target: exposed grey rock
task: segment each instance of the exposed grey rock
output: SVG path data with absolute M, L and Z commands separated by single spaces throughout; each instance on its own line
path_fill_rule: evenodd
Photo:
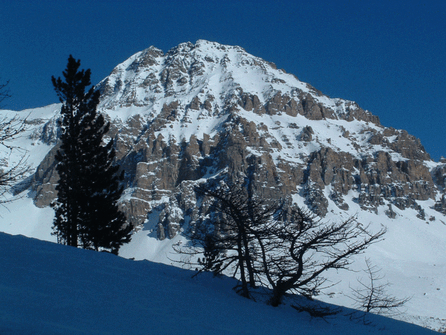
M 57 194 L 55 188 L 59 179 L 59 177 L 55 168 L 56 162 L 54 157 L 60 146 L 56 145 L 46 156 L 42 162 L 41 162 L 33 176 L 32 186 L 31 187 L 35 194 L 34 197 L 34 202 L 36 206 L 42 208 L 50 205 L 52 201 L 56 198 Z
M 385 211 L 385 213 L 389 218 L 394 219 L 396 218 L 396 213 L 394 212 L 391 204 L 388 204 L 388 210 Z
M 446 214 L 446 196 L 443 194 L 440 200 L 435 203 L 434 209 L 441 213 Z
M 300 138 L 301 141 L 309 142 L 312 141 L 313 137 L 312 136 L 314 133 L 313 128 L 312 130 L 311 126 L 305 126 L 302 131 Z

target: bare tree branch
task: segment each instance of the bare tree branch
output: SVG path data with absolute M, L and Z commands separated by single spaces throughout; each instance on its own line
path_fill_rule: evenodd
M 11 95 L 9 90 L 7 87 L 9 83 L 9 80 L 5 82 L 7 83 L 0 84 L 0 108 L 4 107 L 3 106 L 2 104 L 4 100 L 11 97 Z
M 0 145 L 9 153 L 9 157 L 3 157 L 1 162 L 0 171 L 0 204 L 4 204 L 9 202 L 12 200 L 6 200 L 5 195 L 13 185 L 25 176 L 29 172 L 30 168 L 27 163 L 27 154 L 25 150 L 13 144 L 13 140 L 17 139 L 20 134 L 26 129 L 26 117 L 21 119 L 18 115 L 12 116 L 14 117 L 4 116 L 0 117 Z M 6 84 L 0 84 L 0 103 L 2 103 L 5 99 L 10 97 L 9 91 L 5 89 L 9 82 L 4 83 Z M 13 151 L 21 151 L 22 155 L 17 162 L 11 164 L 9 158 Z
M 366 312 L 370 312 L 378 314 L 395 315 L 399 314 L 399 308 L 409 301 L 410 297 L 399 299 L 398 298 L 387 294 L 387 289 L 390 285 L 390 283 L 379 283 L 384 277 L 381 273 L 381 269 L 371 263 L 370 259 L 366 259 L 366 268 L 364 271 L 369 279 L 366 283 L 361 279 L 357 279 L 359 286 L 358 288 L 351 288 L 353 295 L 351 298 L 355 301 L 360 309 Z

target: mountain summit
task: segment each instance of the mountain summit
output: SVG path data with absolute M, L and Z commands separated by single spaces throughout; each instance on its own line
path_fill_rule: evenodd
M 377 212 L 380 206 L 384 206 L 389 217 L 396 217 L 395 208 L 402 210 L 409 208 L 415 209 L 421 218 L 427 220 L 424 209 L 417 201 L 433 200 L 438 211 L 445 213 L 446 203 L 443 196 L 445 164 L 433 163 L 418 139 L 404 131 L 382 126 L 378 118 L 351 101 L 330 98 L 271 63 L 250 55 L 240 47 L 199 40 L 196 44 L 182 43 L 165 54 L 161 50 L 151 47 L 134 55 L 119 65 L 98 86 L 102 92 L 100 110 L 113 122 L 109 136 L 116 137 L 118 159 L 126 173 L 127 195 L 122 204 L 129 220 L 136 225 L 142 225 L 151 213 L 159 213 L 158 238 L 173 237 L 194 208 L 196 199 L 190 187 L 191 183 L 225 173 L 233 180 L 241 177 L 250 179 L 255 192 L 263 198 L 291 197 L 321 216 L 325 217 L 331 207 L 345 212 L 350 206 L 345 200 L 346 195 L 362 210 Z M 58 177 L 54 175 L 52 160 L 54 149 L 39 167 L 33 184 L 37 206 L 48 206 L 53 197 L 51 190 Z

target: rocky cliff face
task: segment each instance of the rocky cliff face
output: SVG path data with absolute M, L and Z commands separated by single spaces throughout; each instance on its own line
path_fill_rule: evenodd
M 393 217 L 395 207 L 401 210 L 411 208 L 419 212 L 419 218 L 425 219 L 424 207 L 418 203 L 431 198 L 439 215 L 446 214 L 445 185 L 446 162 L 433 163 L 418 140 L 404 131 L 382 126 L 378 118 L 351 101 L 329 98 L 311 86 L 276 68 L 274 64 L 248 54 L 241 48 L 200 40 L 196 44 L 184 43 L 164 54 L 161 50 L 151 47 L 136 54 L 115 68 L 111 74 L 98 85 L 102 93 L 100 110 L 110 121 L 112 125 L 109 136 L 116 140 L 117 158 L 126 176 L 126 190 L 121 205 L 129 220 L 140 227 L 152 216 L 159 239 L 172 238 L 185 223 L 193 222 L 200 213 L 192 186 L 207 179 L 225 175 L 230 179 L 250 179 L 250 187 L 263 198 L 288 198 L 305 205 L 319 215 L 324 217 L 330 211 L 347 211 L 352 201 L 364 210 L 375 212 L 383 205 L 389 217 Z M 33 178 L 32 188 L 35 192 L 35 204 L 41 207 L 48 206 L 55 197 L 54 187 L 58 177 L 54 169 L 54 154 L 57 148 L 57 127 L 53 119 L 36 128 L 36 139 L 55 145 L 39 166 Z

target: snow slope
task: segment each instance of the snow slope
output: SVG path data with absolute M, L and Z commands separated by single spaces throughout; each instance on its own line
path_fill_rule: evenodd
M 28 238 L 0 233 L 0 310 L 0 333 L 6 335 L 25 335 L 86 334 L 90 335 L 133 334 L 285 334 L 384 334 L 425 335 L 434 333 L 417 326 L 373 315 L 366 316 L 367 326 L 361 319 L 351 320 L 349 316 L 353 311 L 345 309 L 325 320 L 310 317 L 307 313 L 299 313 L 289 306 L 300 301 L 291 297 L 285 305 L 276 308 L 238 296 L 232 289 L 234 280 L 226 278 L 214 278 L 206 274 L 191 279 L 192 272 L 161 264 L 144 261 L 132 261 L 109 254 L 83 250 Z
M 360 221 L 373 223 L 377 229 L 381 223 L 389 227 L 385 240 L 369 248 L 365 254 L 357 256 L 351 268 L 355 271 L 332 271 L 328 277 L 331 282 L 337 284 L 314 297 L 327 303 L 351 307 L 356 307 L 354 302 L 351 298 L 351 288 L 358 288 L 357 278 L 367 278 L 362 271 L 365 267 L 365 257 L 369 258 L 373 264 L 381 268 L 385 277 L 382 283 L 391 282 L 388 293 L 400 298 L 410 297 L 411 299 L 402 310 L 403 314 L 395 316 L 399 319 L 433 329 L 445 329 L 446 321 L 446 296 L 444 282 L 446 275 L 446 246 L 444 242 L 444 224 L 437 221 L 429 224 L 421 224 L 414 216 L 392 222 L 376 222 L 376 215 L 370 213 L 358 212 Z M 0 230 L 15 235 L 19 234 L 55 242 L 55 237 L 51 235 L 53 212 L 49 207 L 41 209 L 34 206 L 31 199 L 26 196 L 7 205 L 10 211 L 2 210 L 0 221 Z M 185 243 L 184 237 L 178 235 L 172 240 L 159 241 L 153 231 L 153 226 L 149 221 L 143 229 L 134 234 L 130 243 L 122 246 L 120 256 L 127 258 L 133 258 L 138 261 L 148 260 L 165 264 L 179 266 L 174 260 L 181 257 L 174 252 L 172 245 Z M 137 286 L 152 282 L 152 279 L 146 279 L 146 270 L 139 268 L 131 270 L 121 271 L 122 278 L 116 281 L 129 282 L 130 286 Z M 33 241 L 39 248 L 55 248 L 53 252 L 60 252 L 63 258 L 66 249 L 59 245 L 52 246 Z M 46 263 L 54 263 L 52 254 L 45 259 L 25 263 L 30 265 L 41 262 Z M 220 280 L 216 286 L 223 285 L 229 293 L 234 283 L 224 284 Z M 29 257 L 23 254 L 29 252 L 28 247 L 16 252 L 22 257 Z M 87 257 L 100 257 L 93 253 L 79 251 L 81 255 L 90 255 Z M 152 283 L 153 287 L 164 290 L 164 284 Z M 129 264 L 150 264 L 146 262 L 129 262 Z M 6 269 L 15 265 L 10 264 L 1 267 Z M 73 272 L 87 273 L 87 270 L 77 270 Z M 100 277 L 99 283 L 93 285 L 100 285 L 105 279 Z M 129 307 L 134 304 L 130 301 L 125 305 Z M 407 211 L 402 211 L 399 215 L 407 215 Z M 18 255 L 9 255 L 13 259 L 17 259 Z M 105 299 L 103 305 L 111 303 Z M 139 304 L 139 297 L 134 303 Z M 190 290 L 185 286 L 184 291 Z M 40 257 L 45 258 L 45 253 Z M 170 313 L 165 313 L 168 318 Z M 104 299 L 101 295 L 98 299 Z

